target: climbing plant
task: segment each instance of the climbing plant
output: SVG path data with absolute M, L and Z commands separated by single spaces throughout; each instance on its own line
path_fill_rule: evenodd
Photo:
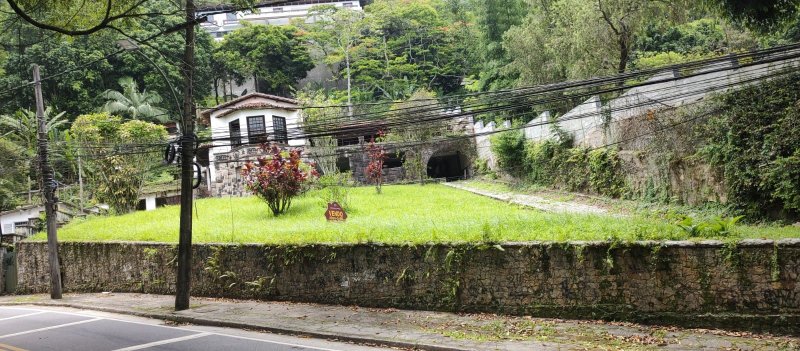
M 800 74 L 794 73 L 764 83 L 743 88 L 718 97 L 717 102 L 721 111 L 697 128 L 697 135 L 704 141 L 697 154 L 723 171 L 729 204 L 750 219 L 784 219 L 793 220 L 800 217 Z

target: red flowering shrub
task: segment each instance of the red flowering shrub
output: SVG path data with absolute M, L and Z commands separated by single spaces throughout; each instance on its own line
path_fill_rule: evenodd
M 383 146 L 377 144 L 374 136 L 367 145 L 367 153 L 369 161 L 365 169 L 366 178 L 371 182 L 375 184 L 377 193 L 380 194 L 383 181 L 383 171 L 382 171 L 385 159 L 387 158 L 387 154 Z M 383 136 L 383 132 L 379 130 L 378 134 L 379 138 Z
M 276 144 L 269 145 L 265 144 L 261 146 L 270 156 L 257 159 L 257 164 L 251 161 L 246 163 L 242 170 L 242 176 L 244 177 L 247 189 L 266 202 L 275 216 L 285 212 L 290 207 L 292 198 L 300 194 L 304 188 L 304 184 L 317 176 L 316 170 L 311 166 L 304 163 L 301 159 L 301 151 L 296 149 L 284 153 Z

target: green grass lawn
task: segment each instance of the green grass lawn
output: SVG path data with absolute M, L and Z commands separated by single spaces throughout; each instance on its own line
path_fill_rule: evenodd
M 352 188 L 348 220 L 344 223 L 330 223 L 325 220 L 324 214 L 326 207 L 313 192 L 295 199 L 289 212 L 274 218 L 265 203 L 255 197 L 239 198 L 213 198 L 196 201 L 193 239 L 195 243 L 212 242 L 258 243 L 286 244 L 291 243 L 342 243 L 365 242 L 400 243 L 503 241 L 526 241 L 607 240 L 611 239 L 632 240 L 650 239 L 663 240 L 687 239 L 687 234 L 677 226 L 661 219 L 636 216 L 625 218 L 606 216 L 544 213 L 505 203 L 441 185 L 403 185 L 385 186 L 381 195 L 376 194 L 373 187 Z M 138 212 L 122 216 L 98 217 L 74 221 L 58 231 L 61 241 L 110 241 L 114 240 L 178 242 L 179 206 L 167 206 L 154 211 Z M 735 236 L 765 238 L 800 237 L 800 228 L 737 227 Z M 41 240 L 46 237 L 41 233 L 33 238 Z

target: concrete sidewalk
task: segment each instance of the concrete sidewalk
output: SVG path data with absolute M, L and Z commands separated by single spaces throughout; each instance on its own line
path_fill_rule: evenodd
M 532 208 L 545 212 L 562 213 L 587 214 L 603 215 L 622 216 L 621 214 L 609 212 L 608 210 L 601 207 L 575 202 L 570 202 L 558 201 L 534 195 L 509 192 L 501 192 L 482 189 L 460 182 L 452 183 L 442 183 L 450 187 L 467 191 L 480 195 L 498 200 Z
M 394 347 L 404 349 L 441 350 L 574 350 L 597 349 L 720 350 L 800 350 L 800 338 L 780 337 L 733 332 L 643 326 L 629 323 L 614 323 L 594 321 L 575 321 L 501 316 L 486 314 L 463 314 L 276 302 L 249 301 L 203 298 L 193 298 L 191 309 L 179 312 L 173 312 L 174 297 L 161 295 L 110 293 L 94 294 L 66 294 L 61 301 L 50 300 L 47 295 L 0 296 L 0 305 L 52 305 L 127 314 L 164 320 L 179 323 L 238 328 Z

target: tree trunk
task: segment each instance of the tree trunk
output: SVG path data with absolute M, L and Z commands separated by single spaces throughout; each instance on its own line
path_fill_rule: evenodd
M 215 100 L 216 104 L 220 104 L 219 97 L 219 80 L 220 79 L 216 78 L 214 80 L 214 90 Z
M 627 66 L 627 62 L 629 58 L 629 40 L 627 31 L 621 34 L 619 38 L 619 51 L 620 55 L 617 70 L 619 74 L 625 73 Z M 626 83 L 622 80 L 617 81 L 617 86 L 622 87 Z
M 348 117 L 352 118 L 353 114 L 352 106 L 351 91 L 351 74 L 350 57 L 349 52 L 346 48 L 345 53 L 346 70 L 347 80 L 347 97 L 348 113 Z

